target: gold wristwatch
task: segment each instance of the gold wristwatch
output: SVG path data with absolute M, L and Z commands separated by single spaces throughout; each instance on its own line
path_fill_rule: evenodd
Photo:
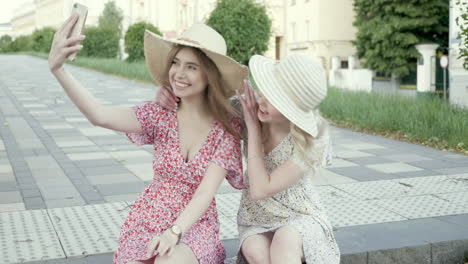
M 175 225 L 172 225 L 170 229 L 172 233 L 176 235 L 178 239 L 177 242 L 178 244 L 179 242 L 181 237 L 182 231 L 180 227 L 174 224 Z

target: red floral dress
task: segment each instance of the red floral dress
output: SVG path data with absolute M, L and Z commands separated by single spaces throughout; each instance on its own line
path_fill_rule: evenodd
M 240 146 L 240 142 L 225 130 L 219 121 L 215 121 L 202 147 L 191 160 L 185 162 L 181 152 L 178 135 L 178 125 L 176 113 L 166 110 L 154 103 L 148 103 L 134 107 L 137 118 L 143 129 L 143 133 L 126 133 L 130 140 L 137 145 L 154 144 L 154 152 L 153 167 L 154 173 L 153 180 L 138 197 L 121 229 L 117 250 L 114 255 L 114 264 L 121 264 L 136 260 L 146 260 L 147 245 L 153 237 L 161 234 L 170 227 L 189 202 L 200 183 L 209 165 L 213 162 L 227 170 L 226 178 L 232 186 L 239 189 L 244 188 Z M 218 236 L 219 232 L 219 221 L 214 198 L 207 210 L 197 222 L 182 237 L 180 242 L 186 244 L 192 249 L 200 264 L 211 263 L 215 264 L 223 263 L 225 256 L 225 250 Z M 240 120 L 233 122 L 235 128 L 240 129 Z

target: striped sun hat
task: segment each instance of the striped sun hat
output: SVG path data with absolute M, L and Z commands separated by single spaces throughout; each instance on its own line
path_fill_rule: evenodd
M 249 67 L 255 81 L 259 89 L 270 103 L 289 120 L 303 130 L 314 137 L 318 134 L 317 116 L 314 112 L 321 102 L 327 96 L 327 83 L 324 69 L 319 61 L 302 55 L 292 55 L 287 57 L 276 64 L 264 57 L 259 55 L 254 55 L 249 62 Z

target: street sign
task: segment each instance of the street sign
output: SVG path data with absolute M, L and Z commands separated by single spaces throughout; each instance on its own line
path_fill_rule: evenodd
M 447 91 L 446 82 L 446 78 L 448 63 L 448 57 L 446 55 L 442 55 L 444 56 L 440 57 L 440 65 L 443 69 L 443 84 L 444 98 L 446 101 L 447 97 Z
M 440 66 L 445 69 L 446 67 L 447 69 L 448 63 L 448 57 L 445 55 L 443 55 L 440 59 Z

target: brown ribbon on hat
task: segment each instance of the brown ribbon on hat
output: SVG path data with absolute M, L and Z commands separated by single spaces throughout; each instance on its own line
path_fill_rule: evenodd
M 196 45 L 201 46 L 200 43 L 194 40 L 189 39 L 185 38 L 179 38 L 176 40 L 179 40 L 191 43 Z

